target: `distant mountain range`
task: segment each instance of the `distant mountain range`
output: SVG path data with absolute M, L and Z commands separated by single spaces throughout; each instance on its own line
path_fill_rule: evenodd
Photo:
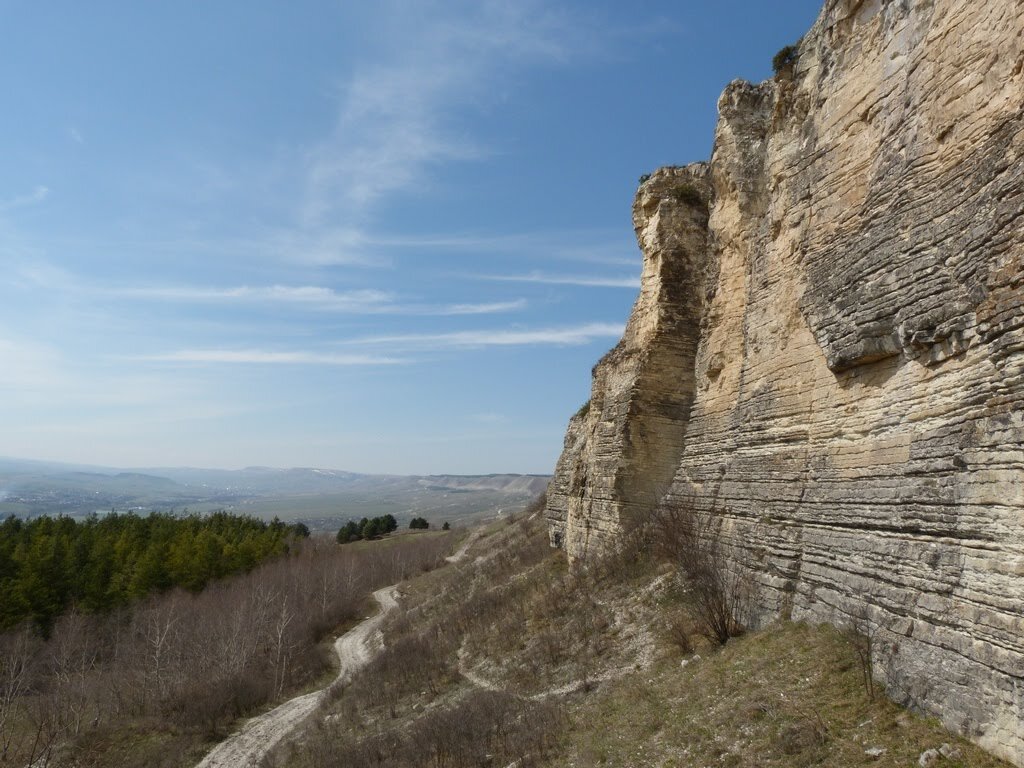
M 331 469 L 250 467 L 239 470 L 219 470 L 188 468 L 123 469 L 0 458 L 0 518 L 12 514 L 28 517 L 44 514 L 82 515 L 109 512 L 169 510 L 207 511 L 221 508 L 268 518 L 276 516 L 286 520 L 301 520 L 315 529 L 332 529 L 348 519 L 393 514 L 400 520 L 421 516 L 433 521 L 463 522 L 514 511 L 545 490 L 550 476 L 505 474 L 471 476 L 451 475 L 415 476 L 361 474 Z

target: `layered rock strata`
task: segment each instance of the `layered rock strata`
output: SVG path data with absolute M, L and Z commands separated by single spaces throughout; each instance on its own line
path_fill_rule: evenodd
M 1015 0 L 830 0 L 799 46 L 794 67 L 760 86 L 734 81 L 723 94 L 711 165 L 660 171 L 641 186 L 634 211 L 645 260 L 643 289 L 622 342 L 596 367 L 590 411 L 573 419 L 552 486 L 548 511 L 553 541 L 578 558 L 605 548 L 661 501 L 714 517 L 736 567 L 748 572 L 753 591 L 746 621 L 756 626 L 781 616 L 858 628 L 871 636 L 877 671 L 893 697 L 928 712 L 1002 756 L 1024 766 L 1024 14 Z M 700 212 L 667 195 L 668 178 L 692 173 L 708 180 L 709 218 L 702 232 Z
M 633 221 L 638 240 L 645 254 L 640 293 L 622 339 L 593 369 L 592 397 L 570 421 L 564 450 L 547 493 L 547 514 L 552 545 L 565 547 L 571 554 L 584 553 L 647 517 L 667 490 L 678 466 L 695 389 L 695 366 L 707 265 L 708 208 L 710 193 L 707 164 L 699 163 L 688 167 L 661 169 L 644 182 L 633 206 Z

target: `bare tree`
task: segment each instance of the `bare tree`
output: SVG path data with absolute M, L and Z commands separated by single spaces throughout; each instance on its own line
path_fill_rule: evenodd
M 0 638 L 0 764 L 5 764 L 18 751 L 19 745 L 16 738 L 19 730 L 16 726 L 22 697 L 28 689 L 30 668 L 34 656 L 32 639 L 25 629 Z
M 395 571 L 413 571 L 436 563 L 447 553 L 448 541 L 410 536 L 409 542 L 395 542 L 394 549 L 353 549 L 314 542 L 250 572 L 211 583 L 198 595 L 178 591 L 158 595 L 110 614 L 87 615 L 73 610 L 55 622 L 52 637 L 46 642 L 23 631 L 0 633 L 0 765 L 30 765 L 41 768 L 59 757 L 81 762 L 75 751 L 87 727 L 122 726 L 139 716 L 153 722 L 217 731 L 237 717 L 249 713 L 322 673 L 329 659 L 316 651 L 316 644 L 328 631 L 354 615 L 372 590 L 390 583 Z
M 867 604 L 862 604 L 852 615 L 843 633 L 857 656 L 861 672 L 865 692 L 869 699 L 873 701 L 875 697 L 873 656 L 876 627 L 869 619 Z
M 720 524 L 712 516 L 676 502 L 667 502 L 657 513 L 653 522 L 654 541 L 659 554 L 675 564 L 685 580 L 689 606 L 701 634 L 714 643 L 723 644 L 744 630 L 739 617 L 744 616 L 750 597 L 750 586 L 739 562 L 731 561 L 723 544 Z
M 279 697 L 285 685 L 287 670 L 293 648 L 289 631 L 296 614 L 295 609 L 289 606 L 288 594 L 284 594 L 280 602 L 280 606 L 273 625 L 275 693 Z
M 55 716 L 60 724 L 74 735 L 79 734 L 87 718 L 94 724 L 98 718 L 98 703 L 90 682 L 90 678 L 99 661 L 99 649 L 96 634 L 95 621 L 73 609 L 58 621 L 59 630 L 55 632 L 49 646 L 50 677 L 57 710 Z
M 152 602 L 138 614 L 138 619 L 142 651 L 144 655 L 142 672 L 145 683 L 142 694 L 145 700 L 151 693 L 159 702 L 164 700 L 169 696 L 170 685 L 174 672 L 174 650 L 179 641 L 178 632 L 181 620 L 180 599 L 178 595 L 173 594 Z

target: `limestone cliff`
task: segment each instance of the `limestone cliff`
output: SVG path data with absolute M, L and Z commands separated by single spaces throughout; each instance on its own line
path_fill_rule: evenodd
M 1024 766 L 1024 16 L 1016 0 L 830 0 L 799 47 L 794 67 L 760 86 L 734 81 L 723 93 L 711 164 L 661 170 L 640 186 L 633 214 L 644 259 L 642 289 L 622 342 L 595 367 L 591 405 L 573 419 L 552 485 L 548 510 L 553 543 L 582 558 L 649 514 L 659 501 L 711 512 L 720 522 L 734 559 L 756 582 L 752 624 L 778 617 L 861 625 L 873 635 L 877 669 L 895 698 L 930 712 L 996 753 Z
M 706 267 L 709 187 L 707 164 L 696 164 L 687 168 L 661 169 L 645 183 L 637 197 L 633 213 L 636 233 L 645 253 L 641 290 L 622 340 L 595 366 L 591 400 L 571 420 L 565 448 L 548 491 L 547 513 L 552 543 L 578 553 L 644 518 L 668 489 L 681 456 L 686 425 L 695 389 L 694 362 L 697 350 Z

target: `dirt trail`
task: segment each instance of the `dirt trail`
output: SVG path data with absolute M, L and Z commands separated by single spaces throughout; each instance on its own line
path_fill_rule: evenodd
M 452 555 L 445 558 L 448 563 L 457 563 L 464 559 L 469 548 L 483 535 L 483 528 L 476 528 L 466 539 L 457 551 Z
M 240 730 L 218 745 L 198 764 L 196 768 L 255 768 L 263 757 L 318 707 L 327 694 L 330 684 L 323 689 L 294 698 L 263 714 L 246 721 Z M 389 612 L 397 606 L 397 586 L 389 586 L 372 593 L 381 609 L 376 615 L 365 620 L 336 640 L 334 645 L 339 661 L 339 671 L 336 680 L 344 679 L 369 662 L 380 648 L 379 627 Z

